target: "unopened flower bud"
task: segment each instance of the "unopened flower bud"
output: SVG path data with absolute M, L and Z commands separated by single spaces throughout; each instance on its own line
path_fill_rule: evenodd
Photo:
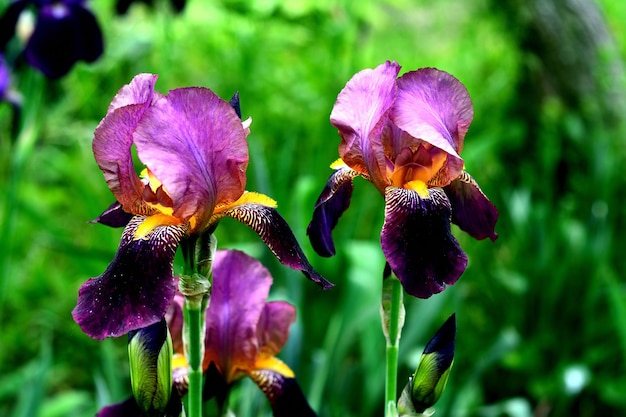
M 130 332 L 128 346 L 132 392 L 138 406 L 149 416 L 164 416 L 172 390 L 172 357 L 173 353 L 172 342 L 165 320 L 161 321 L 147 327 Z

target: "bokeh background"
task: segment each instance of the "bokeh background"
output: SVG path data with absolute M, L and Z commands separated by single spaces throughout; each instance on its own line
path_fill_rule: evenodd
M 271 298 L 288 300 L 298 307 L 298 320 L 280 357 L 292 367 L 313 408 L 323 417 L 383 415 L 384 342 L 379 323 L 379 302 L 383 260 L 378 241 L 383 215 L 383 200 L 369 183 L 356 179 L 352 204 L 335 229 L 337 256 L 327 259 L 314 255 L 305 233 L 317 197 L 331 172 L 329 164 L 337 158 L 338 135 L 328 120 L 336 95 L 355 72 L 393 59 L 406 71 L 430 66 L 451 72 L 468 87 L 476 113 L 462 155 L 469 170 L 500 211 L 497 242 L 475 241 L 455 227 L 453 231 L 470 257 L 470 265 L 458 283 L 428 300 L 405 299 L 407 314 L 400 350 L 399 387 L 403 386 L 415 367 L 425 343 L 449 315 L 456 312 L 458 328 L 455 363 L 446 392 L 436 408 L 439 416 L 626 416 L 626 331 L 625 242 L 626 160 L 625 111 L 626 3 L 610 0 L 360 0 L 189 0 L 182 14 L 174 14 L 168 3 L 155 0 L 155 8 L 134 4 L 126 16 L 115 16 L 113 0 L 90 1 L 105 35 L 105 53 L 94 65 L 79 64 L 62 80 L 51 82 L 22 64 L 13 75 L 13 88 L 24 96 L 24 118 L 18 137 L 14 138 L 11 107 L 0 102 L 0 415 L 10 417 L 93 416 L 100 407 L 130 395 L 125 338 L 94 341 L 85 336 L 70 318 L 80 284 L 104 270 L 116 251 L 121 231 L 87 223 L 114 201 L 91 154 L 92 133 L 118 89 L 139 72 L 158 73 L 158 91 L 191 85 L 208 87 L 227 99 L 239 90 L 243 117 L 253 117 L 247 189 L 272 195 L 312 262 L 337 287 L 325 293 L 301 275 L 280 265 L 252 231 L 232 219 L 223 220 L 216 233 L 221 247 L 239 248 L 261 259 L 275 277 Z M 250 381 L 241 381 L 231 400 L 232 410 L 240 417 L 271 415 L 264 396 Z

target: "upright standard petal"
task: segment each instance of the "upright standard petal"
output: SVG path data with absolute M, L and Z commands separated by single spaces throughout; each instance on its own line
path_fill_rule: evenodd
M 498 212 L 495 207 L 482 191 L 476 182 L 467 172 L 463 171 L 460 177 L 450 183 L 444 190 L 451 204 L 452 210 L 452 222 L 456 224 L 463 230 L 475 238 L 481 240 L 489 237 L 492 241 L 496 240 L 498 235 L 495 231 L 495 226 L 498 216 Z
M 325 279 L 315 270 L 306 257 L 289 226 L 285 220 L 274 207 L 269 207 L 262 204 L 247 203 L 247 204 L 236 205 L 232 208 L 224 211 L 222 215 L 231 217 L 247 225 L 257 233 L 274 254 L 281 263 L 295 270 L 302 271 L 306 277 L 317 283 L 324 289 L 332 288 L 333 284 Z
M 158 76 L 149 74 L 139 74 L 129 84 L 120 89 L 109 107 L 107 115 L 96 128 L 92 145 L 93 150 L 96 161 L 103 173 L 110 190 L 126 212 L 137 214 L 151 214 L 142 199 L 142 195 L 145 186 L 136 174 L 133 163 L 131 149 L 133 142 L 133 134 L 144 113 L 154 99 L 154 87 Z
M 426 68 L 404 74 L 397 80 L 398 88 L 398 95 L 391 114 L 392 121 L 401 129 L 414 138 L 425 141 L 447 153 L 449 157 L 441 170 L 439 183 L 447 184 L 459 175 L 463 166 L 463 162 L 459 155 L 462 149 L 465 135 L 473 118 L 473 108 L 468 92 L 461 82 L 448 73 L 431 68 Z
M 176 281 L 172 274 L 172 264 L 177 245 L 187 230 L 186 225 L 157 227 L 144 239 L 135 239 L 135 233 L 146 217 L 136 216 L 129 223 L 123 233 L 119 248 L 113 260 L 103 274 L 89 280 L 80 287 L 77 304 L 72 313 L 74 319 L 84 332 L 91 337 L 97 339 L 121 336 L 132 330 L 145 327 L 158 321 L 163 317 L 176 291 Z
M 307 228 L 307 232 L 312 246 L 318 254 L 325 257 L 329 257 L 335 255 L 335 249 L 332 237 L 332 231 L 335 227 L 340 216 L 346 211 L 349 206 L 353 188 L 353 178 L 359 174 L 350 168 L 345 166 L 336 170 L 330 177 L 324 189 L 316 202 L 312 219 Z
M 392 187 L 388 187 L 385 194 L 385 218 L 381 235 L 381 245 L 387 261 L 407 292 L 417 298 L 428 298 L 433 294 L 443 291 L 446 285 L 453 285 L 464 271 L 469 260 L 450 231 L 450 221 L 451 211 L 450 204 L 441 188 L 428 188 L 428 195 L 423 197 L 416 191 Z
M 247 131 L 231 105 L 206 88 L 184 88 L 170 91 L 168 95 L 156 100 L 143 116 L 134 136 L 139 158 L 163 185 L 174 204 L 173 216 L 187 221 L 193 214 L 199 222 L 196 228 L 202 229 L 210 218 L 217 203 L 232 202 L 238 199 L 244 191 L 246 179 L 245 171 L 248 163 L 248 152 L 246 138 Z
M 213 267 L 213 288 L 206 320 L 205 359 L 205 368 L 211 362 L 215 363 L 227 382 L 233 382 L 240 373 L 254 368 L 259 346 L 256 338 L 258 322 L 262 314 L 272 281 L 270 273 L 260 262 L 240 251 L 216 251 Z
M 400 67 L 397 63 L 388 61 L 373 69 L 363 70 L 354 75 L 339 94 L 330 116 L 331 124 L 337 128 L 342 139 L 339 148 L 339 154 L 342 160 L 351 168 L 370 177 L 375 186 L 383 193 L 385 188 L 389 184 L 386 175 L 386 162 L 381 137 L 383 130 L 388 122 L 388 115 L 396 96 L 397 89 L 396 80 Z
M 259 356 L 266 357 L 270 357 L 278 354 L 287 341 L 290 327 L 296 321 L 296 311 L 294 306 L 284 301 L 274 301 L 266 303 L 261 313 L 257 326 L 256 336 L 259 348 Z

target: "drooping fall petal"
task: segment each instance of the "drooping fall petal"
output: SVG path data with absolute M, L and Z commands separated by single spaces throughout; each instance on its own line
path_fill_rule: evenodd
M 287 377 L 276 371 L 265 369 L 259 369 L 250 373 L 251 378 L 261 389 L 265 394 L 270 402 L 274 417 L 316 417 L 317 415 L 310 407 L 307 400 L 299 386 L 295 378 Z
M 481 240 L 489 237 L 492 241 L 496 240 L 498 235 L 495 231 L 495 226 L 498 216 L 498 211 L 485 195 L 476 182 L 467 172 L 463 171 L 460 177 L 450 183 L 444 190 L 450 202 L 452 209 L 452 222 L 456 224 L 463 230 L 475 238 Z
M 329 257 L 335 255 L 335 249 L 332 237 L 332 231 L 336 225 L 340 216 L 346 211 L 349 206 L 353 188 L 352 180 L 358 173 L 346 166 L 335 171 L 330 177 L 326 185 L 316 203 L 312 219 L 307 228 L 307 232 L 312 246 L 317 253 L 322 256 Z
M 281 263 L 295 270 L 302 271 L 306 277 L 320 285 L 324 289 L 328 289 L 334 285 L 328 281 L 319 274 L 312 266 L 306 257 L 289 226 L 284 219 L 275 208 L 259 204 L 250 203 L 236 206 L 223 212 L 224 215 L 231 217 L 247 225 L 257 233 L 270 249 Z
M 421 196 L 416 191 L 392 187 L 388 187 L 385 194 L 385 218 L 381 236 L 381 245 L 387 261 L 407 292 L 417 298 L 427 298 L 444 290 L 446 285 L 453 285 L 464 271 L 469 260 L 450 231 L 450 221 L 451 211 L 450 204 L 441 188 L 428 189 L 428 196 Z
M 342 139 L 339 148 L 339 154 L 342 160 L 351 168 L 363 174 L 371 176 L 371 180 L 382 193 L 388 184 L 386 176 L 386 162 L 381 138 L 382 132 L 389 120 L 389 113 L 394 102 L 397 90 L 396 80 L 400 67 L 397 63 L 388 61 L 373 69 L 363 70 L 354 75 L 339 94 L 330 116 L 331 124 L 337 128 Z
M 95 339 L 120 336 L 132 330 L 145 327 L 158 321 L 163 317 L 176 291 L 176 281 L 172 274 L 172 264 L 177 245 L 186 231 L 186 226 L 157 226 L 143 239 L 135 239 L 135 233 L 145 217 L 135 216 L 124 229 L 120 245 L 114 259 L 102 275 L 89 280 L 80 287 L 77 304 L 72 313 L 74 319 L 85 333 Z
M 247 132 L 236 112 L 231 105 L 206 88 L 183 88 L 170 91 L 168 95 L 155 100 L 145 113 L 135 132 L 134 138 L 139 158 L 163 185 L 173 203 L 174 216 L 187 221 L 192 215 L 201 221 L 208 221 L 217 202 L 234 202 L 243 194 L 246 180 L 245 171 L 248 163 Z M 199 224 L 198 229 L 206 225 Z

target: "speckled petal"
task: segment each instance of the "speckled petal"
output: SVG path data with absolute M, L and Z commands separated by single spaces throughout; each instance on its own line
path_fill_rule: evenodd
M 141 197 L 145 187 L 137 175 L 134 168 L 131 151 L 133 143 L 133 134 L 142 116 L 153 100 L 154 94 L 154 86 L 157 79 L 157 75 L 139 74 L 129 84 L 120 89 L 109 107 L 107 115 L 100 123 L 95 131 L 92 146 L 95 158 L 111 191 L 126 211 L 135 214 L 149 214 Z
M 195 214 L 200 224 L 197 228 L 202 228 L 209 219 L 215 206 L 220 203 L 236 201 L 243 193 L 246 180 L 245 171 L 248 163 L 247 132 L 233 107 L 208 89 L 192 87 L 173 90 L 153 103 L 145 112 L 134 136 L 139 158 L 163 185 L 174 203 L 174 216 L 186 220 Z
M 316 417 L 317 415 L 310 407 L 304 395 L 295 378 L 287 377 L 273 370 L 262 369 L 253 371 L 249 374 L 251 378 L 261 389 L 265 394 L 270 402 L 273 412 L 273 417 Z
M 365 69 L 354 75 L 339 94 L 330 116 L 331 124 L 337 128 L 342 139 L 339 148 L 339 154 L 342 160 L 351 168 L 363 174 L 371 176 L 371 180 L 382 193 L 388 184 L 386 176 L 386 162 L 381 137 L 384 128 L 389 120 L 388 116 L 394 101 L 397 91 L 396 80 L 400 67 L 397 63 L 388 61 L 373 69 Z
M 72 313 L 74 319 L 85 333 L 95 339 L 121 336 L 132 330 L 145 327 L 158 321 L 163 317 L 176 291 L 176 281 L 172 274 L 172 263 L 178 243 L 186 231 L 186 225 L 157 227 L 144 239 L 134 240 L 134 233 L 146 217 L 136 216 L 129 223 L 124 231 L 119 248 L 113 260 L 103 274 L 89 280 L 80 287 L 77 304 Z
M 468 173 L 464 171 L 460 177 L 450 183 L 444 190 L 451 204 L 452 210 L 452 222 L 456 224 L 463 230 L 475 238 L 480 240 L 488 237 L 494 242 L 497 238 L 497 233 L 495 231 L 495 227 L 498 217 L 498 212 L 495 207 L 484 194 L 474 179 Z
M 462 149 L 465 135 L 473 118 L 473 108 L 468 92 L 461 82 L 448 73 L 431 68 L 425 68 L 403 74 L 398 80 L 398 95 L 390 116 L 394 124 L 414 138 L 423 140 L 448 153 L 448 159 L 443 168 L 447 182 L 451 181 L 459 175 L 463 166 L 463 162 L 459 155 Z
M 213 265 L 213 286 L 210 305 L 206 316 L 205 363 L 215 362 L 222 374 L 228 382 L 232 382 L 238 372 L 253 368 L 259 348 L 256 336 L 256 328 L 262 313 L 273 280 L 269 272 L 260 262 L 240 251 L 227 251 L 221 250 L 216 252 Z
M 384 224 L 381 235 L 381 245 L 386 258 L 392 270 L 397 276 L 408 293 L 419 298 L 427 298 L 444 290 L 446 285 L 451 285 L 456 282 L 467 266 L 467 257 L 450 231 L 451 208 L 446 196 L 441 188 L 429 188 L 427 197 L 421 197 L 416 191 L 392 187 L 388 187 L 385 194 L 386 203 Z
M 349 206 L 353 188 L 352 180 L 359 173 L 347 167 L 336 170 L 331 176 L 316 203 L 312 219 L 307 228 L 307 232 L 312 246 L 317 253 L 322 256 L 329 257 L 335 255 L 335 249 L 332 237 L 332 231 L 336 225 L 339 218 Z
M 224 211 L 224 215 L 229 216 L 249 226 L 257 233 L 270 249 L 281 263 L 295 270 L 302 271 L 306 277 L 320 285 L 324 289 L 328 289 L 334 285 L 328 281 L 319 274 L 312 266 L 306 257 L 289 226 L 284 219 L 275 208 L 259 204 L 243 204 L 228 210 Z

